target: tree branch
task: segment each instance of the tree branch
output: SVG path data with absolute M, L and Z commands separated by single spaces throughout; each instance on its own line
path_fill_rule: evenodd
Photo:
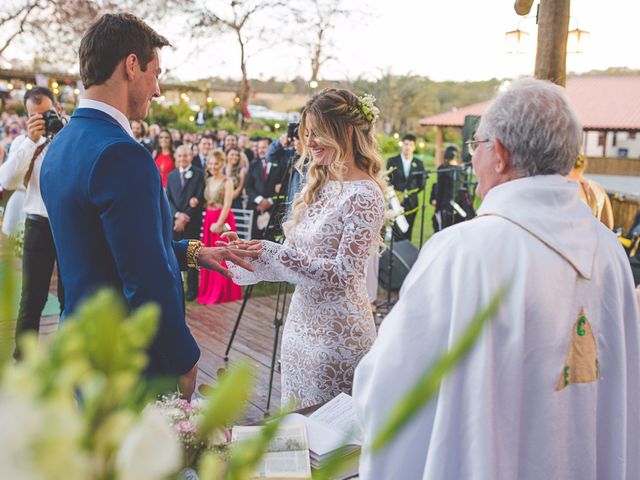
M 39 5 L 37 1 L 29 5 L 24 9 L 20 12 L 25 14 L 19 24 L 18 29 L 6 40 L 4 44 L 0 49 L 0 55 L 1 57 L 5 50 L 10 46 L 12 42 L 24 32 L 26 23 L 32 11 Z M 15 15 L 14 19 L 18 17 Z M 5 23 L 4 21 L 1 23 Z

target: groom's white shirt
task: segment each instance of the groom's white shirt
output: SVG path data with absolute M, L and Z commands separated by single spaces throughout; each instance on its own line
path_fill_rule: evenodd
M 132 131 L 129 120 L 127 118 L 123 113 L 114 107 L 106 103 L 100 101 L 88 99 L 80 99 L 78 106 L 78 108 L 89 108 L 101 111 L 107 114 L 116 120 L 129 135 L 133 138 L 135 138 Z

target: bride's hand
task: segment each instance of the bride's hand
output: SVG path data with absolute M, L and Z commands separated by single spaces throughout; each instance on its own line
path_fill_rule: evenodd
M 217 241 L 215 246 L 230 246 L 244 250 L 254 251 L 257 250 L 261 250 L 262 246 L 262 242 L 259 240 L 253 240 L 247 241 L 239 238 L 236 232 L 225 232 L 220 237 L 227 241 Z
M 225 239 L 230 243 L 232 243 L 240 240 L 238 234 L 237 236 L 237 232 L 230 231 L 222 234 L 221 237 Z

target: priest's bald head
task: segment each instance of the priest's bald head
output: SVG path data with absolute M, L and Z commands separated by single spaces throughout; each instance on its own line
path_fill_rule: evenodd
M 582 130 L 580 121 L 576 113 L 569 103 L 564 89 L 547 81 L 532 79 L 524 79 L 512 83 L 506 90 L 499 93 L 483 115 L 473 140 L 468 143 L 478 181 L 477 194 L 483 198 L 491 188 L 514 179 L 537 175 L 568 174 L 580 151 Z

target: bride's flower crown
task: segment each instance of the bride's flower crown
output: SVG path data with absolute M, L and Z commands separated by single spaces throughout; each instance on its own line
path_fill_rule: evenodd
M 379 117 L 380 112 L 379 108 L 375 104 L 376 98 L 370 94 L 366 94 L 358 98 L 358 100 L 356 104 L 356 108 L 363 118 L 368 122 L 374 125 Z

